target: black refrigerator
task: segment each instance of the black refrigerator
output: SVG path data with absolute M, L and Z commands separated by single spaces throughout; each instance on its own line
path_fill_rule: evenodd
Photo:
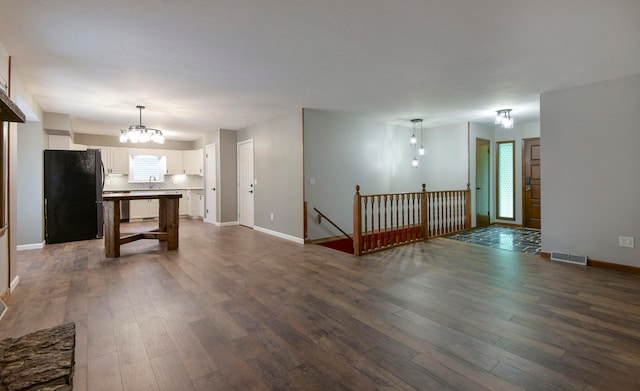
M 45 240 L 47 244 L 59 243 L 99 238 L 103 237 L 103 214 L 102 195 L 104 183 L 104 169 L 99 150 L 89 149 L 85 151 L 49 150 L 44 150 L 44 182 Z

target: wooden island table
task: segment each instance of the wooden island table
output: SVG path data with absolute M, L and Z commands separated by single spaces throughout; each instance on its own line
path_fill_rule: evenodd
M 174 250 L 178 248 L 179 204 L 179 199 L 183 196 L 180 194 L 161 192 L 156 192 L 140 191 L 142 192 L 116 193 L 111 193 L 103 194 L 104 218 L 105 257 L 109 258 L 116 258 L 120 256 L 120 245 L 143 239 L 156 239 L 167 242 L 167 250 Z M 149 200 L 151 199 L 159 199 L 159 218 L 158 229 L 153 231 L 132 233 L 120 233 L 120 221 L 121 217 L 120 200 Z

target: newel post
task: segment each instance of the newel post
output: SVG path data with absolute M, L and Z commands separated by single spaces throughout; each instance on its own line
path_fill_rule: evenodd
M 359 185 L 355 185 L 356 192 L 354 196 L 353 217 L 353 237 L 354 255 L 358 256 L 362 255 L 361 236 L 362 236 L 361 221 L 362 221 L 361 214 L 362 213 L 361 206 L 361 196 L 359 192 L 360 188 Z
M 427 201 L 426 184 L 424 183 L 422 184 L 421 201 L 421 215 L 422 219 L 421 223 L 422 239 L 426 240 L 428 236 L 428 208 Z
M 470 185 L 471 184 L 467 183 L 467 188 L 465 192 L 465 221 L 464 226 L 465 230 L 471 228 L 471 198 Z

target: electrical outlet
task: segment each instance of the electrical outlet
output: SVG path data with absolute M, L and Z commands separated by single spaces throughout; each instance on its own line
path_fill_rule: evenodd
M 272 212 L 270 215 L 270 220 L 273 221 L 274 219 L 274 215 Z
M 619 246 L 621 247 L 625 247 L 634 248 L 634 239 L 633 237 L 619 236 Z

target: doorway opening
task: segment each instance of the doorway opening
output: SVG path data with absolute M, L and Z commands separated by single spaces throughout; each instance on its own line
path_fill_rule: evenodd
M 490 141 L 485 139 L 477 138 L 476 141 L 476 227 L 482 227 L 489 226 L 490 222 L 490 203 L 491 205 L 490 194 Z

